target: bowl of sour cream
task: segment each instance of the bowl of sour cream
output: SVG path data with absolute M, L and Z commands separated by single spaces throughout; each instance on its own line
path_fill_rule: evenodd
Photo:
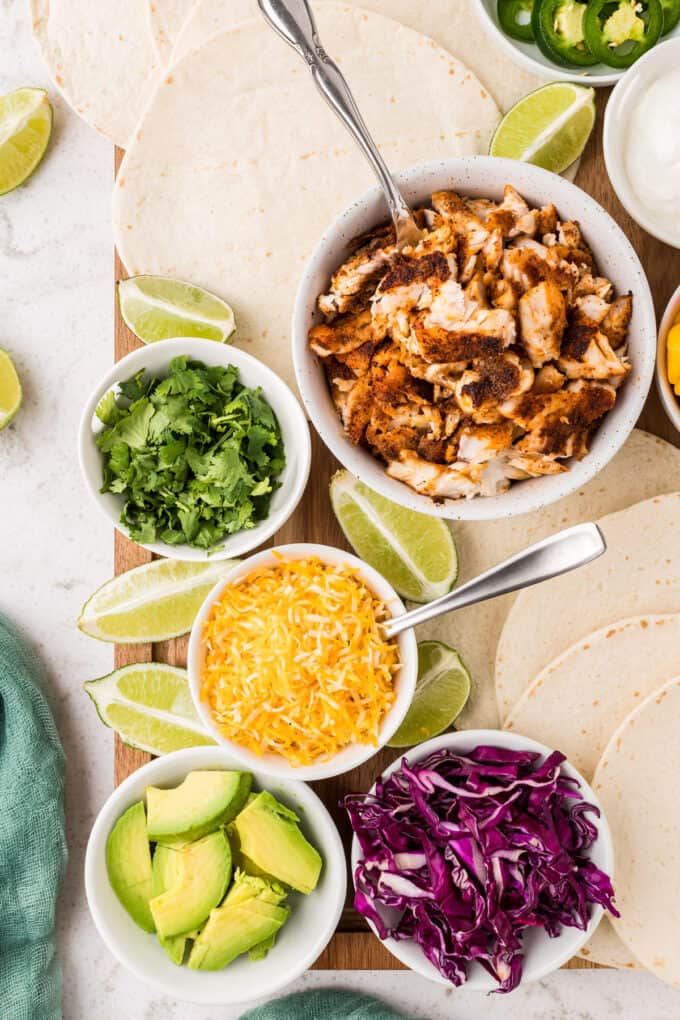
M 669 245 L 680 248 L 680 38 L 674 38 L 652 49 L 627 72 L 613 90 L 606 109 L 603 134 L 605 163 L 613 187 L 619 199 L 633 219 L 650 234 Z

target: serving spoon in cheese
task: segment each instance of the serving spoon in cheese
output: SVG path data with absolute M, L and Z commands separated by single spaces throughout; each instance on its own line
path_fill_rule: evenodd
M 258 0 L 259 7 L 268 23 L 307 63 L 317 88 L 328 104 L 355 139 L 372 168 L 383 190 L 395 228 L 397 248 L 418 244 L 423 236 L 406 201 L 381 155 L 362 117 L 345 77 L 323 47 L 308 0 Z
M 582 523 L 559 532 L 525 549 L 450 592 L 433 601 L 408 612 L 385 621 L 383 631 L 387 638 L 394 638 L 403 631 L 449 612 L 531 586 L 585 565 L 606 552 L 606 542 L 598 526 L 593 523 Z

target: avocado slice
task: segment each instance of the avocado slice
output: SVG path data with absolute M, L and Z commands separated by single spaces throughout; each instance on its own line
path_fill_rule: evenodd
M 271 880 L 275 877 L 269 874 L 259 867 L 243 853 L 240 843 L 239 834 L 234 822 L 233 821 L 226 826 L 226 833 L 230 843 L 234 868 L 242 871 L 249 875 L 260 877 Z M 256 799 L 252 794 L 251 799 Z
M 286 893 L 279 883 L 248 875 L 238 871 L 232 887 L 223 904 L 212 911 L 208 920 L 193 946 L 187 963 L 192 970 L 217 970 L 226 966 L 242 953 L 259 948 L 260 955 L 254 958 L 262 958 L 273 943 L 273 938 L 289 916 L 290 908 L 283 903 Z
M 249 959 L 254 962 L 265 958 L 267 954 L 274 946 L 276 939 L 276 934 L 272 934 L 266 939 L 259 943 L 248 951 Z
M 120 902 L 137 924 L 145 931 L 151 933 L 155 932 L 155 925 L 149 906 L 152 890 L 152 862 L 146 827 L 146 816 L 143 802 L 139 801 L 126 810 L 113 827 L 108 837 L 106 847 L 106 864 L 110 883 Z
M 186 934 L 200 927 L 211 911 L 223 899 L 231 878 L 232 864 L 229 843 L 223 831 L 219 830 L 185 846 L 178 850 L 167 848 L 169 853 L 177 855 L 178 859 L 171 864 L 179 869 L 178 879 L 172 886 L 150 900 L 149 905 L 159 936 L 165 939 Z
M 306 894 L 311 893 L 317 885 L 322 865 L 321 855 L 306 839 L 299 828 L 297 815 L 279 802 L 266 790 L 256 795 L 238 815 L 233 823 L 237 833 L 241 853 L 262 871 L 297 890 Z
M 244 805 L 250 791 L 252 780 L 250 773 L 219 770 L 200 770 L 190 772 L 178 787 L 171 789 L 163 789 L 151 786 L 146 789 L 147 809 L 147 828 L 148 838 L 153 841 L 194 841 L 232 820 Z
M 178 885 L 183 873 L 179 850 L 158 844 L 153 855 L 152 864 L 152 897 L 156 897 Z M 188 935 L 181 935 L 168 938 L 158 935 L 158 941 L 174 964 L 179 965 L 183 963 Z M 194 936 L 194 931 L 189 935 Z

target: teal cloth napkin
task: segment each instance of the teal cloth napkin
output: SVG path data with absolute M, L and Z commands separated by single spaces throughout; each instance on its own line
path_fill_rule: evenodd
M 44 689 L 44 675 L 36 656 L 25 644 L 14 627 L 0 613 L 0 1016 L 9 1020 L 58 1020 L 61 1016 L 61 973 L 54 953 L 55 898 L 65 869 L 67 852 L 64 831 L 64 754 Z
M 394 1012 L 390 1007 L 376 999 L 364 996 L 353 992 L 340 990 L 316 990 L 291 995 L 250 1011 L 242 1016 L 240 1020 L 408 1020 L 403 1014 Z

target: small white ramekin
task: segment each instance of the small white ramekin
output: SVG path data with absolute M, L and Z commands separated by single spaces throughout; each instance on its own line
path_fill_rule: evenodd
M 680 284 L 671 297 L 666 307 L 659 329 L 656 368 L 656 384 L 663 405 L 669 419 L 676 429 L 680 432 L 680 398 L 675 394 L 674 389 L 668 378 L 666 344 L 667 335 L 680 311 Z
M 160 541 L 143 545 L 150 551 L 172 559 L 200 561 L 222 560 L 245 555 L 270 538 L 291 516 L 304 493 L 311 465 L 311 443 L 308 424 L 300 404 L 287 385 L 269 368 L 250 355 L 235 347 L 209 340 L 193 338 L 175 338 L 150 344 L 132 352 L 115 364 L 100 381 L 86 402 L 80 421 L 78 443 L 81 471 L 89 494 L 99 508 L 122 534 L 130 537 L 127 528 L 119 522 L 123 499 L 117 494 L 100 492 L 102 481 L 102 456 L 96 444 L 96 435 L 103 429 L 94 412 L 103 396 L 120 382 L 132 376 L 142 368 L 158 378 L 166 375 L 169 362 L 181 354 L 211 366 L 233 366 L 238 369 L 240 381 L 249 388 L 261 387 L 265 398 L 275 413 L 281 429 L 287 463 L 280 477 L 281 485 L 272 498 L 269 516 L 254 528 L 238 532 L 225 538 L 219 550 L 212 552 L 185 545 L 172 546 Z
M 524 938 L 524 961 L 522 984 L 542 979 L 571 959 L 590 938 L 602 917 L 604 908 L 596 904 L 592 910 L 586 931 L 565 927 L 559 938 L 550 938 L 543 929 L 533 928 Z M 481 745 L 499 747 L 515 751 L 528 751 L 538 753 L 545 759 L 553 750 L 532 739 L 506 731 L 488 730 L 464 730 L 444 734 L 404 752 L 380 777 L 384 781 L 401 766 L 402 759 L 406 758 L 411 765 L 442 749 L 450 750 L 457 754 L 464 754 Z M 612 878 L 614 868 L 614 849 L 610 829 L 599 802 L 591 787 L 576 769 L 565 761 L 561 768 L 565 775 L 579 781 L 581 798 L 599 808 L 601 817 L 592 819 L 598 830 L 597 838 L 588 855 L 598 867 Z M 440 984 L 451 985 L 427 959 L 418 945 L 413 941 L 388 938 L 382 943 L 400 962 L 422 976 Z M 472 963 L 469 968 L 468 979 L 464 987 L 470 990 L 488 992 L 497 990 L 497 982 L 480 964 Z M 351 850 L 352 875 L 361 857 L 361 849 L 355 835 Z M 373 922 L 367 921 L 373 932 L 379 937 Z
M 260 756 L 225 738 L 215 723 L 207 706 L 201 697 L 201 678 L 205 659 L 204 624 L 214 604 L 229 584 L 250 574 L 259 567 L 275 565 L 283 558 L 290 560 L 316 557 L 326 563 L 339 566 L 349 565 L 385 605 L 392 617 L 405 613 L 405 607 L 390 584 L 375 570 L 357 557 L 330 546 L 302 543 L 276 547 L 256 554 L 231 569 L 209 594 L 195 618 L 190 637 L 187 660 L 190 691 L 197 711 L 209 734 L 237 760 L 243 768 L 259 771 L 277 778 L 311 781 L 330 778 L 352 770 L 372 757 L 394 734 L 406 715 L 415 691 L 418 668 L 417 642 L 413 630 L 409 629 L 397 637 L 401 665 L 395 677 L 396 700 L 383 720 L 378 737 L 378 745 L 352 744 L 331 758 L 305 766 L 295 767 L 280 755 L 266 754 Z
M 283 781 L 274 784 L 259 772 L 253 771 L 254 789 L 269 791 L 298 814 L 303 832 L 321 854 L 323 864 L 319 885 L 310 896 L 290 892 L 291 914 L 278 936 L 274 947 L 263 960 L 255 962 L 242 955 L 220 971 L 197 971 L 173 964 L 154 936 L 140 929 L 120 903 L 109 881 L 106 862 L 106 842 L 114 823 L 133 803 L 144 799 L 147 785 L 170 787 L 178 785 L 192 769 L 240 769 L 240 764 L 222 747 L 194 747 L 161 756 L 136 771 L 114 790 L 99 812 L 88 841 L 85 863 L 85 886 L 88 905 L 95 924 L 109 951 L 136 977 L 173 998 L 204 1005 L 236 1005 L 264 996 L 273 996 L 312 965 L 332 937 L 344 906 L 346 891 L 346 860 L 341 840 L 331 816 L 317 795 L 302 783 Z
M 660 75 L 668 71 L 675 70 L 680 66 L 680 37 L 671 36 L 668 40 L 656 45 L 633 66 L 612 92 L 606 107 L 603 128 L 603 145 L 606 168 L 615 193 L 631 217 L 646 231 L 659 240 L 675 248 L 680 248 L 680 233 L 671 231 L 644 206 L 631 187 L 626 168 L 626 140 L 635 106 L 643 94 Z

